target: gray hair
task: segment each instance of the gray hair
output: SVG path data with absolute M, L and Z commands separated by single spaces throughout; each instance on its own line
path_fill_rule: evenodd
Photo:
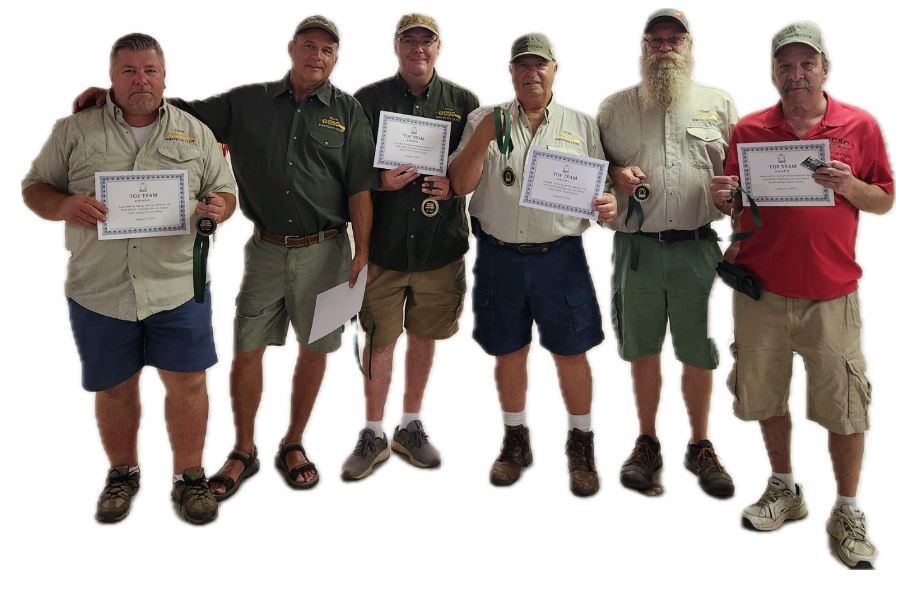
M 123 36 L 116 40 L 111 49 L 110 56 L 110 66 L 115 64 L 117 52 L 121 50 L 132 51 L 137 51 L 154 50 L 162 62 L 163 68 L 165 65 L 164 54 L 158 41 L 151 36 L 141 33 L 133 33 Z

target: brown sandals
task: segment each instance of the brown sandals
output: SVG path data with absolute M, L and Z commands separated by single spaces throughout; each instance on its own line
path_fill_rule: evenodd
M 218 473 L 209 478 L 210 484 L 222 484 L 225 488 L 225 492 L 220 494 L 213 493 L 217 501 L 224 501 L 233 495 L 240 487 L 243 481 L 257 473 L 260 467 L 260 462 L 257 456 L 257 449 L 255 445 L 252 455 L 239 450 L 232 450 L 225 461 L 236 460 L 243 464 L 243 470 L 240 475 L 238 481 L 227 475 Z
M 308 460 L 307 455 L 305 462 L 291 468 L 287 466 L 285 458 L 288 453 L 292 451 L 299 451 L 305 456 L 306 454 L 301 442 L 281 443 L 275 459 L 275 464 L 289 486 L 298 490 L 309 489 L 318 484 L 319 476 L 315 464 Z M 296 478 L 305 472 L 310 470 L 314 470 L 316 475 L 313 479 L 303 482 L 297 482 Z

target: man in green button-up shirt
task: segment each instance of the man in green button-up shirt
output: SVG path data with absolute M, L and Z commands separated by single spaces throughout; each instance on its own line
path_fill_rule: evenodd
M 350 481 L 368 476 L 375 465 L 390 455 L 389 444 L 381 424 L 390 383 L 394 348 L 403 328 L 408 332 L 407 373 L 402 419 L 391 443 L 390 449 L 405 455 L 414 466 L 429 468 L 440 465 L 439 452 L 429 443 L 418 415 L 431 367 L 436 339 L 448 338 L 457 331 L 465 290 L 465 273 L 463 257 L 468 248 L 468 229 L 464 196 L 454 196 L 447 177 L 421 175 L 407 163 L 395 169 L 381 172 L 381 187 L 373 193 L 373 229 L 370 241 L 369 281 L 360 320 L 370 337 L 372 378 L 364 381 L 368 419 L 355 449 L 343 466 L 342 477 Z M 457 148 L 469 113 L 479 106 L 475 94 L 438 76 L 434 68 L 440 45 L 438 24 L 429 16 L 409 13 L 401 18 L 395 30 L 394 49 L 399 61 L 398 74 L 360 89 L 356 94 L 377 134 L 381 110 L 451 122 L 449 153 Z M 431 198 L 436 203 L 423 203 Z
M 323 379 L 327 354 L 339 348 L 342 328 L 308 344 L 317 294 L 349 279 L 351 287 L 367 262 L 372 213 L 370 190 L 378 184 L 378 174 L 373 167 L 374 143 L 368 121 L 358 102 L 329 83 L 329 78 L 338 58 L 339 34 L 333 22 L 318 15 L 301 21 L 287 47 L 291 60 L 290 72 L 280 81 L 238 87 L 202 101 L 169 100 L 173 104 L 193 114 L 211 128 L 217 139 L 230 147 L 232 164 L 239 185 L 241 210 L 255 224 L 255 234 L 245 247 L 245 272 L 237 301 L 235 349 L 230 386 L 236 429 L 235 449 L 218 475 L 211 479 L 211 487 L 220 500 L 234 493 L 241 481 L 257 471 L 254 426 L 262 389 L 262 358 L 267 345 L 283 345 L 291 321 L 301 346 L 293 380 L 290 424 L 275 463 L 293 488 L 309 488 L 319 481 L 316 468 L 306 457 L 300 441 Z M 350 261 L 350 247 L 345 228 L 352 221 L 356 253 Z M 92 96 L 91 89 L 77 100 L 81 103 Z

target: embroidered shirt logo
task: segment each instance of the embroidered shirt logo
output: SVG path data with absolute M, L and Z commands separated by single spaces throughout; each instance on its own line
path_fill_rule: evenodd
M 344 133 L 346 129 L 346 127 L 337 117 L 329 115 L 319 120 L 318 126 L 328 129 L 332 129 Z
M 176 141 L 188 143 L 196 143 L 197 141 L 195 136 L 182 130 L 178 129 L 174 129 L 166 132 L 165 137 L 165 141 Z
M 462 115 L 458 111 L 453 108 L 449 107 L 445 107 L 440 109 L 436 113 L 436 117 L 440 119 L 445 119 L 453 121 L 462 121 Z

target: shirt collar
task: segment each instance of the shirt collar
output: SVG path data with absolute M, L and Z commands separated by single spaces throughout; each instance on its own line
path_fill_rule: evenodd
M 849 120 L 848 114 L 841 104 L 831 98 L 829 94 L 824 92 L 827 103 L 826 109 L 820 123 L 825 127 L 840 127 L 846 125 Z M 766 114 L 764 126 L 768 128 L 774 128 L 782 126 L 786 121 L 783 109 L 782 100 Z
M 545 118 L 543 123 L 550 123 L 551 113 L 556 109 L 558 113 L 560 106 L 554 104 L 555 95 L 552 94 L 549 102 L 545 109 Z M 517 97 L 511 102 L 511 107 L 519 117 L 524 117 L 524 111 Z M 526 116 L 525 119 L 527 121 Z
M 295 95 L 290 80 L 290 73 L 288 72 L 284 78 L 271 84 L 270 92 L 275 98 L 284 95 L 290 95 L 295 102 Z M 325 82 L 314 91 L 311 96 L 315 96 L 326 106 L 330 104 L 332 88 L 329 80 L 325 80 Z
M 436 70 L 434 69 L 433 75 L 430 81 L 421 94 L 423 97 L 428 98 L 436 91 L 441 83 Z M 399 71 L 395 76 L 395 85 L 399 92 L 404 96 L 413 96 L 406 82 L 401 75 Z

